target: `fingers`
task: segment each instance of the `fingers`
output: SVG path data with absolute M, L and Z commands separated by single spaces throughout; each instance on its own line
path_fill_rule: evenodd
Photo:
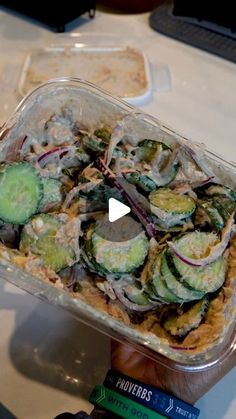
M 111 367 L 122 373 L 138 380 L 143 383 L 151 385 L 170 393 L 183 400 L 191 404 L 193 404 L 200 398 L 229 371 L 236 365 L 236 350 L 227 358 L 222 362 L 206 371 L 200 372 L 183 372 L 175 371 L 146 357 L 134 350 L 131 346 L 112 341 L 111 346 Z
M 122 373 L 140 381 L 143 383 L 151 385 L 162 389 L 166 388 L 166 376 L 164 367 L 150 359 L 146 357 L 132 348 L 132 346 L 122 344 L 112 340 L 111 347 L 111 364 L 112 368 Z
M 145 372 L 145 366 L 147 358 L 133 349 L 132 346 L 122 344 L 112 340 L 111 343 L 111 364 L 112 368 L 116 370 L 133 378 L 140 379 L 144 376 Z

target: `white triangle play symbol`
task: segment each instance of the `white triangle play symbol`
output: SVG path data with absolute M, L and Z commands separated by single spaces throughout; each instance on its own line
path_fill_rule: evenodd
M 108 218 L 110 222 L 114 222 L 127 214 L 131 211 L 130 207 L 113 198 L 111 198 L 110 197 L 108 205 L 109 203 L 108 210 L 109 208 L 108 214 Z

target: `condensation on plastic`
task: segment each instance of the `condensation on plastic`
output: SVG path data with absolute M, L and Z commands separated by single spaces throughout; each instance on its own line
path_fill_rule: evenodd
M 59 112 L 62 107 L 68 107 L 73 110 L 74 118 L 90 129 L 94 129 L 101 124 L 109 124 L 112 128 L 123 116 L 130 115 L 128 119 L 129 130 L 136 138 L 159 138 L 169 144 L 173 144 L 177 141 L 187 142 L 198 154 L 203 156 L 205 163 L 224 184 L 235 188 L 236 172 L 236 165 L 225 160 L 204 148 L 202 144 L 193 143 L 181 137 L 171 129 L 164 126 L 161 122 L 103 91 L 90 83 L 77 79 L 65 78 L 48 81 L 49 82 L 37 88 L 21 102 L 13 115 L 4 126 L 0 132 L 0 154 L 2 162 L 10 147 L 11 151 L 17 139 L 22 136 L 29 135 L 36 139 L 42 135 L 45 123 L 53 113 Z M 171 348 L 167 343 L 149 332 L 141 332 L 130 327 L 103 312 L 97 310 L 90 305 L 77 298 L 73 298 L 70 294 L 59 288 L 30 275 L 4 260 L 0 259 L 0 276 L 6 280 L 33 295 L 49 303 L 65 309 L 73 314 L 75 318 L 117 340 L 131 344 L 139 351 L 173 370 L 186 371 L 202 371 L 222 362 L 236 347 L 236 322 L 235 318 L 236 302 L 236 289 L 225 307 L 224 313 L 227 325 L 221 337 L 211 345 L 197 354 Z

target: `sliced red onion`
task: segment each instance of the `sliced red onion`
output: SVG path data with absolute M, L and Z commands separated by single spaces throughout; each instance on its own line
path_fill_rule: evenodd
M 0 159 L 2 160 L 0 161 L 17 161 L 15 160 L 19 159 L 19 155 L 24 144 L 27 138 L 27 136 L 19 137 L 19 138 L 13 142 L 6 145 L 1 152 L 4 157 Z
M 168 159 L 168 161 L 165 167 L 164 167 L 160 172 L 158 167 L 153 168 L 147 175 L 150 176 L 153 181 L 159 186 L 163 186 L 171 181 L 173 177 L 172 174 L 173 167 L 178 161 L 179 155 L 179 151 L 176 147 L 170 155 Z
M 77 263 L 76 263 L 70 268 L 70 273 L 71 273 L 70 277 L 68 281 L 64 286 L 65 291 L 66 290 L 73 291 L 73 287 L 76 283 L 78 280 L 82 280 L 84 278 L 85 272 L 81 266 Z M 66 269 L 68 269 L 67 267 Z
M 162 147 L 159 143 L 157 146 L 157 148 L 153 161 L 152 159 L 152 163 L 151 165 L 154 170 L 157 168 L 159 168 L 160 163 L 162 158 Z
M 226 248 L 230 239 L 232 229 L 234 222 L 234 214 L 233 212 L 228 220 L 225 227 L 222 231 L 221 241 L 214 246 L 207 257 L 197 259 L 191 258 L 183 254 L 173 242 L 167 242 L 169 247 L 174 254 L 178 258 L 183 262 L 191 266 L 197 266 L 199 267 L 204 266 L 213 262 L 222 255 Z
M 129 204 L 131 206 L 132 210 L 136 215 L 145 228 L 149 237 L 158 237 L 159 233 L 156 228 L 151 217 L 146 213 L 144 209 L 139 206 L 133 199 L 130 195 L 125 188 L 125 181 L 122 177 L 122 183 L 119 182 L 117 178 L 109 167 L 105 164 L 103 160 L 99 158 L 97 161 L 97 164 L 104 176 L 106 178 L 112 183 L 114 187 L 118 189 Z
M 200 181 L 192 182 L 191 187 L 194 189 L 204 186 L 212 182 L 215 182 L 215 176 L 211 176 L 206 179 L 202 181 Z
M 109 298 L 110 299 L 114 301 L 117 298 L 113 288 L 111 284 L 107 281 L 103 281 L 99 282 L 96 282 L 96 285 L 99 290 L 103 292 L 103 294 L 107 295 Z
M 144 312 L 155 309 L 156 308 L 162 304 L 159 302 L 142 305 L 137 304 L 130 301 L 124 294 L 124 290 L 121 288 L 114 285 L 113 288 L 116 295 L 119 301 L 127 308 L 134 311 Z
M 193 350 L 197 349 L 197 346 L 187 347 L 189 346 L 178 346 L 170 345 L 171 348 L 175 350 Z
M 122 121 L 121 122 L 117 124 L 112 132 L 112 133 L 108 148 L 106 155 L 106 163 L 108 167 L 111 161 L 114 149 L 117 145 L 122 139 L 124 135 L 124 125 Z
M 38 158 L 37 162 L 39 163 L 41 167 L 45 167 L 52 159 L 57 158 L 61 159 L 64 156 L 71 150 L 71 147 L 63 146 L 61 147 L 57 147 L 48 151 L 45 153 L 41 154 Z
M 90 182 L 84 183 L 82 183 L 76 186 L 70 190 L 66 197 L 62 207 L 62 210 L 66 210 L 71 204 L 72 202 L 80 192 L 80 191 L 84 191 L 88 192 L 94 188 L 97 184 L 94 184 L 91 180 Z
M 28 138 L 27 135 L 25 135 L 21 142 L 20 146 L 20 150 L 21 150 L 23 146 L 24 146 L 27 139 Z
M 169 156 L 168 159 L 167 163 L 161 172 L 160 172 L 163 177 L 164 175 L 164 177 L 168 175 L 170 170 L 171 170 L 173 165 L 176 163 L 177 163 L 179 156 L 179 151 L 176 147 Z
M 184 224 L 185 223 L 185 219 L 183 214 L 177 214 L 173 215 L 159 208 L 152 204 L 150 205 L 151 211 L 159 220 L 159 224 L 166 228 L 172 227 L 178 225 Z
M 192 148 L 186 144 L 184 144 L 182 143 L 181 145 L 183 149 L 193 160 L 200 169 L 208 176 L 214 178 L 217 183 L 218 183 L 218 179 L 216 179 L 214 174 L 209 168 L 209 166 L 207 162 L 205 162 L 200 153 L 196 151 Z M 220 184 L 220 181 L 219 182 Z
M 216 179 L 215 176 L 206 177 L 206 175 L 201 171 L 196 170 L 196 166 L 197 165 L 193 164 L 195 168 L 192 171 L 188 172 L 184 172 L 181 160 L 179 160 L 180 166 L 175 178 L 168 184 L 168 187 L 173 188 L 183 184 L 189 184 L 193 190 L 194 189 L 200 187 L 212 182 L 212 183 L 216 183 Z M 181 153 L 179 153 L 179 156 L 181 156 Z
M 189 180 L 189 172 L 195 171 L 196 169 L 196 162 L 191 159 L 193 158 L 189 159 L 189 153 L 187 153 L 184 148 L 180 146 L 179 151 L 180 149 L 179 157 L 179 161 L 181 168 L 183 174 L 187 181 L 188 178 Z
M 181 167 L 178 173 L 177 178 L 179 177 L 178 182 L 179 180 L 181 184 L 181 172 L 182 174 L 182 183 L 189 183 L 193 189 L 204 185 L 211 181 L 215 180 L 213 174 L 208 175 L 209 170 L 203 171 L 201 166 L 200 168 L 190 153 L 191 149 L 187 150 L 181 142 L 179 149 L 178 159 Z M 170 184 L 175 187 L 175 183 L 176 179 Z
M 141 120 L 144 121 L 146 117 L 146 115 L 140 112 L 138 112 L 134 111 L 123 117 L 117 124 L 114 128 L 112 132 L 111 137 L 109 144 L 108 149 L 105 155 L 105 163 L 108 167 L 109 166 L 112 158 L 112 156 L 114 149 L 120 141 L 121 141 L 125 134 L 125 127 L 127 123 L 133 119 Z M 131 141 L 132 136 L 129 132 L 129 134 L 126 139 L 132 142 L 130 144 L 134 146 L 133 141 Z M 137 135 L 134 134 L 135 138 L 135 144 L 138 140 Z
M 120 161 L 120 157 L 117 157 L 115 161 L 114 170 L 114 171 L 117 177 L 118 176 L 122 176 L 121 167 Z
M 145 196 L 138 192 L 136 186 L 130 183 L 126 182 L 125 183 L 125 189 L 128 194 L 131 195 L 131 196 L 136 203 L 136 204 L 140 206 L 148 213 L 150 213 L 150 204 L 148 200 Z
M 96 220 L 100 218 L 104 217 L 104 211 L 96 211 L 92 212 L 88 212 L 83 214 L 80 213 L 78 216 L 82 223 L 83 222 L 88 221 L 92 219 L 94 219 Z
M 129 168 L 125 169 L 125 168 L 121 170 L 121 174 L 138 173 L 136 169 Z
M 181 195 L 187 194 L 191 197 L 192 197 L 196 202 L 198 198 L 196 193 L 195 193 L 193 189 L 203 186 L 211 182 L 214 177 L 209 177 L 209 178 L 203 181 L 196 182 L 190 183 L 192 184 L 186 183 L 180 184 L 174 187 L 173 192 L 175 192 Z
M 67 284 L 64 285 L 64 289 L 68 289 L 70 290 L 76 282 L 76 278 L 73 274 L 73 272 Z
M 195 192 L 193 191 L 191 186 L 187 183 L 185 184 L 179 185 L 174 188 L 173 191 L 174 192 L 181 195 L 187 194 L 196 201 L 197 201 L 198 198 Z

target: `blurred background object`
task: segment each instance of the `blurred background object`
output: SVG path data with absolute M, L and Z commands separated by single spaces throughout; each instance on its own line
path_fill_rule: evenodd
M 101 7 L 105 11 L 115 11 L 119 13 L 141 13 L 145 12 L 150 11 L 157 7 L 161 4 L 166 0 L 111 0 L 100 0 L 97 2 L 99 7 Z
M 62 2 L 42 2 L 33 2 L 30 0 L 1 0 L 0 5 L 5 6 L 9 8 L 38 20 L 54 28 L 58 32 L 65 32 L 65 24 L 76 18 L 85 12 L 89 12 L 90 17 L 94 16 L 96 5 L 96 0 L 80 0 L 75 2 L 74 0 L 67 0 L 66 5 Z
M 224 8 L 220 2 L 214 2 L 214 8 L 211 0 L 200 0 L 193 2 L 186 0 L 165 1 L 151 13 L 149 20 L 150 26 L 158 32 L 190 45 L 201 49 L 236 63 L 236 23 L 234 11 L 234 2 L 227 2 Z
M 222 7 L 222 2 L 214 2 L 214 8 L 211 0 L 200 0 L 196 1 L 182 0 L 174 0 L 173 15 L 178 16 L 193 18 L 197 20 L 199 25 L 201 25 L 205 22 L 212 22 L 224 27 L 229 28 L 235 31 L 236 27 L 235 12 L 234 14 L 235 5 L 233 1 L 228 1 L 226 7 Z M 217 29 L 220 30 L 220 28 Z

